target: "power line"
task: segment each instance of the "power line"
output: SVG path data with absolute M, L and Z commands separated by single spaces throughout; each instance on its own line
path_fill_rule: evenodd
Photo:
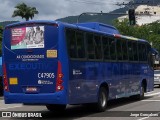
M 127 3 L 124 2 L 120 3 L 118 2 L 114 5 L 122 6 L 126 5 L 124 6 L 130 6 L 143 5 L 155 5 L 154 0 L 150 1 L 150 0 L 144 2 L 143 0 L 139 0 L 139 1 L 134 2 L 136 1 L 131 1 Z

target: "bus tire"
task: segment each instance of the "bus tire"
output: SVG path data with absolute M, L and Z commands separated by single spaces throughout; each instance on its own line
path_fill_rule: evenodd
M 103 87 L 101 87 L 98 94 L 98 101 L 95 105 L 96 109 L 96 111 L 100 112 L 104 112 L 105 111 L 107 107 L 108 95 L 107 90 Z
M 141 87 L 141 92 L 139 96 L 140 101 L 141 100 L 144 99 L 144 95 L 145 91 L 144 88 L 144 84 L 142 84 Z
M 46 107 L 49 111 L 60 112 L 64 111 L 66 109 L 66 105 L 53 104 L 49 104 L 47 105 L 46 106 Z
M 144 84 L 142 84 L 140 90 L 141 91 L 140 94 L 139 94 L 133 97 L 137 100 L 141 100 L 144 99 L 144 95 L 145 91 L 144 88 Z

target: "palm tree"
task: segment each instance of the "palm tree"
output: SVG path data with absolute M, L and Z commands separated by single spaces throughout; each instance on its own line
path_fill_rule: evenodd
M 30 17 L 31 19 L 35 16 L 34 15 L 39 13 L 36 9 L 35 7 L 30 7 L 28 6 L 24 3 L 20 3 L 15 6 L 16 10 L 14 10 L 12 17 L 15 17 L 19 16 L 23 18 L 21 19 L 25 18 L 27 22 L 28 21 Z

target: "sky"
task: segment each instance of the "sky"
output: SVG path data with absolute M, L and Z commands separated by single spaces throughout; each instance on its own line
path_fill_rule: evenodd
M 67 17 L 68 16 L 72 16 L 79 15 L 84 12 L 99 12 L 101 11 L 105 13 L 111 11 L 121 7 L 113 4 L 116 4 L 118 2 L 120 3 L 130 1 L 128 0 L 0 0 L 0 13 L 1 11 L 0 17 L 0 21 L 13 21 L 15 20 L 24 21 L 24 18 L 23 20 L 19 17 L 12 18 L 13 11 L 15 10 L 15 6 L 19 3 L 25 3 L 29 6 L 32 7 L 36 7 L 39 12 L 40 13 L 33 18 L 35 20 L 55 20 L 61 18 Z

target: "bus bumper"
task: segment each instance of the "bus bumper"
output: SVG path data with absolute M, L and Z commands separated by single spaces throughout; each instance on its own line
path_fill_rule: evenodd
M 5 104 L 17 103 L 32 104 L 67 104 L 67 101 L 66 96 L 64 91 L 60 91 L 62 92 L 51 93 L 31 94 L 17 93 L 13 93 L 5 92 L 4 95 Z

